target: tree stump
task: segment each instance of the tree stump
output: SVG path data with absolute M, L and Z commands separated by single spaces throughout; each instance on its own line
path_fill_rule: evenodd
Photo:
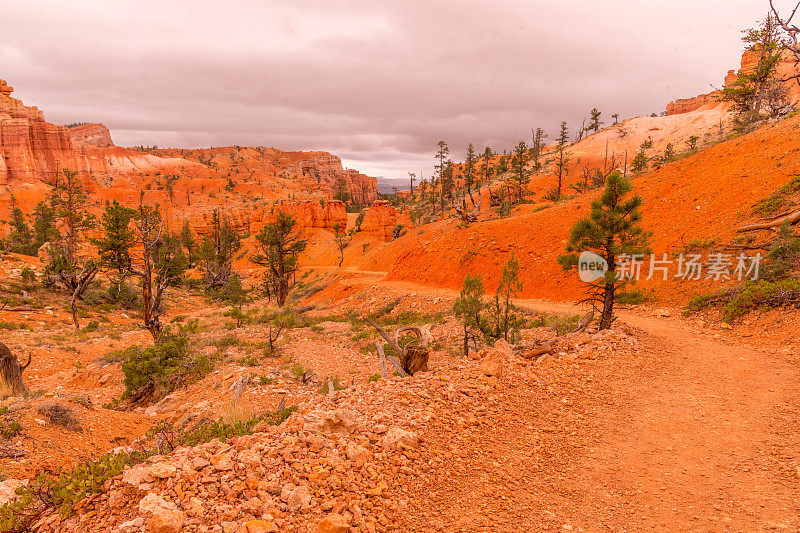
M 0 397 L 17 396 L 27 395 L 28 389 L 21 378 L 24 371 L 29 365 L 31 361 L 30 355 L 28 361 L 25 365 L 21 365 L 16 357 L 5 344 L 0 343 Z
M 412 375 L 418 371 L 428 371 L 428 363 L 429 351 L 428 344 L 431 339 L 431 333 L 426 327 L 412 326 L 401 327 L 395 331 L 394 339 L 390 338 L 387 332 L 368 317 L 364 319 L 372 325 L 391 347 L 394 353 L 398 354 L 398 359 L 393 361 L 392 358 L 388 358 L 393 365 L 399 365 L 405 374 Z M 413 333 L 417 339 L 402 347 L 400 340 L 401 335 L 406 332 Z M 382 348 L 378 342 L 379 355 L 383 352 Z

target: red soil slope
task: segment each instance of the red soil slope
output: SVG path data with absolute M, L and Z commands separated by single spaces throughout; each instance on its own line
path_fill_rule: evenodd
M 692 240 L 726 242 L 732 238 L 734 228 L 750 216 L 752 205 L 800 173 L 800 116 L 770 125 L 748 135 L 722 143 L 633 179 L 635 191 L 643 197 L 643 225 L 653 232 L 653 251 L 658 255 L 681 250 Z M 362 265 L 364 269 L 388 271 L 391 279 L 406 279 L 434 286 L 459 288 L 466 273 L 482 274 L 487 290 L 494 290 L 503 266 L 513 251 L 520 260 L 525 297 L 573 300 L 581 294 L 581 285 L 575 272 L 563 273 L 556 260 L 563 251 L 570 229 L 576 220 L 588 214 L 590 202 L 600 194 L 596 191 L 538 211 L 534 206 L 521 206 L 510 217 L 480 222 L 461 229 L 454 218 L 413 230 L 369 257 Z M 684 301 L 691 295 L 708 288 L 709 283 L 687 282 L 643 282 L 638 286 L 653 289 L 656 295 L 667 301 Z M 540 187 L 546 178 L 533 179 L 533 188 Z

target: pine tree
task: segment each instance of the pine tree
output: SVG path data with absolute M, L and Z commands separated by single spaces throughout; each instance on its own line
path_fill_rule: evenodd
M 273 294 L 278 305 L 282 307 L 287 299 L 291 282 L 297 270 L 299 254 L 305 249 L 306 243 L 294 229 L 296 222 L 291 215 L 279 211 L 274 222 L 265 225 L 255 238 L 260 249 L 260 253 L 249 258 L 252 262 L 266 267 L 270 290 L 270 299 Z
M 444 169 L 440 177 L 441 193 L 440 197 L 441 203 L 441 209 L 443 214 L 445 207 L 445 202 L 446 198 L 453 199 L 454 175 L 454 166 L 453 161 L 448 159 L 448 160 L 444 162 Z
M 337 247 L 339 254 L 338 267 L 341 268 L 343 263 L 344 256 L 343 253 L 345 249 L 349 243 L 345 238 L 344 230 L 338 222 L 333 225 L 334 237 Z
M 569 131 L 568 126 L 566 121 L 563 121 L 560 125 L 560 132 L 557 141 L 559 149 L 563 149 L 569 142 Z
M 487 339 L 495 339 L 514 340 L 518 335 L 518 330 L 524 323 L 524 319 L 516 313 L 516 307 L 511 300 L 519 294 L 523 287 L 523 283 L 519 278 L 519 263 L 513 251 L 510 258 L 503 268 L 501 278 L 492 303 L 487 307 L 488 313 L 478 317 L 478 326 Z
M 346 180 L 340 176 L 337 180 L 337 182 L 334 194 L 334 200 L 339 200 L 346 204 L 350 203 L 353 198 L 348 189 Z
M 499 157 L 496 168 L 496 172 L 498 176 L 501 176 L 509 171 L 509 164 L 508 157 L 505 153 Z
M 77 253 L 77 247 L 84 233 L 95 226 L 95 218 L 88 210 L 88 197 L 79 179 L 77 171 L 63 169 L 63 175 L 61 179 L 57 178 L 50 196 L 50 202 L 54 209 L 56 218 L 62 222 L 65 232 L 60 247 L 62 253 L 70 266 L 75 266 L 78 260 Z
M 648 157 L 645 153 L 644 149 L 640 149 L 635 156 L 632 161 L 632 170 L 637 173 L 643 172 L 647 169 L 649 161 Z
M 534 135 L 534 140 L 532 150 L 533 166 L 537 173 L 541 168 L 540 158 L 544 147 L 544 140 L 547 136 L 546 132 L 541 128 L 536 128 Z
M 453 309 L 455 316 L 461 320 L 463 327 L 463 353 L 464 357 L 468 357 L 469 353 L 468 343 L 470 335 L 470 329 L 479 327 L 480 312 L 486 307 L 482 300 L 484 290 L 481 278 L 480 276 L 475 276 L 467 275 L 464 279 L 462 289 L 459 298 L 454 302 Z
M 465 185 L 468 193 L 470 193 L 474 180 L 474 176 L 477 159 L 475 153 L 473 144 L 471 142 L 467 148 L 464 164 L 464 173 Z
M 8 236 L 8 250 L 13 253 L 17 253 L 25 255 L 34 255 L 38 249 L 35 245 L 33 233 L 22 210 L 16 205 L 16 199 L 12 193 L 10 201 L 11 208 L 10 219 L 8 222 L 10 229 Z
M 63 285 L 71 295 L 71 307 L 75 328 L 79 329 L 77 314 L 77 301 L 81 299 L 86 290 L 94 279 L 99 269 L 99 264 L 91 257 L 83 257 L 78 252 L 78 245 L 87 231 L 95 226 L 95 218 L 88 210 L 88 198 L 80 181 L 77 171 L 63 169 L 62 175 L 56 177 L 49 199 L 55 218 L 60 221 L 65 233 L 51 243 L 49 251 L 50 259 L 45 272 L 51 282 Z
M 581 252 L 590 251 L 598 254 L 605 260 L 607 267 L 606 275 L 589 285 L 587 301 L 595 306 L 602 305 L 600 330 L 609 328 L 614 320 L 613 309 L 616 292 L 630 280 L 620 279 L 616 271 L 622 255 L 632 256 L 650 254 L 648 246 L 651 235 L 640 226 L 641 216 L 640 208 L 642 201 L 638 195 L 627 199 L 625 197 L 632 189 L 630 182 L 615 171 L 608 176 L 605 189 L 600 198 L 592 203 L 591 212 L 589 216 L 577 222 L 571 231 L 566 249 L 568 253 L 559 257 L 558 261 L 565 270 L 578 267 L 578 256 Z
M 104 212 L 101 219 L 102 235 L 99 239 L 92 239 L 93 244 L 97 247 L 101 265 L 117 271 L 117 296 L 121 293 L 123 283 L 131 268 L 131 258 L 130 251 L 136 240 L 130 221 L 137 215 L 137 211 L 123 206 L 114 199 L 113 203 L 106 201 Z
M 521 141 L 515 148 L 511 160 L 511 168 L 513 172 L 512 177 L 518 202 L 522 202 L 526 188 L 530 180 L 527 168 L 529 157 L 528 149 L 525 142 Z
M 784 88 L 776 73 L 778 63 L 788 43 L 782 35 L 780 24 L 771 12 L 762 20 L 757 27 L 744 30 L 742 40 L 746 45 L 745 50 L 758 53 L 758 60 L 754 69 L 738 73 L 736 81 L 723 88 L 722 100 L 733 102 L 737 115 L 737 130 L 746 130 L 748 126 L 759 119 L 765 110 L 770 115 L 776 116 L 789 109 Z
M 674 148 L 672 143 L 668 143 L 665 148 L 665 152 L 664 153 L 663 158 L 665 162 L 669 162 L 675 159 L 675 153 Z
M 554 201 L 558 200 L 562 197 L 563 183 L 568 173 L 569 158 L 565 153 L 565 148 L 569 141 L 569 132 L 566 121 L 563 121 L 560 126 L 560 132 L 557 141 L 557 147 L 559 155 L 557 163 L 557 182 L 555 188 L 550 191 L 548 198 Z
M 139 277 L 141 281 L 141 294 L 142 318 L 144 325 L 152 336 L 156 341 L 164 328 L 159 318 L 164 311 L 163 301 L 166 289 L 181 279 L 188 266 L 188 262 L 182 253 L 179 239 L 170 235 L 166 228 L 158 206 L 144 204 L 144 192 L 141 191 L 137 213 L 133 219 L 137 252 L 132 252 L 131 273 Z
M 37 251 L 42 246 L 47 243 L 57 240 L 60 236 L 59 232 L 55 225 L 56 217 L 56 213 L 50 204 L 46 201 L 39 201 L 34 209 L 33 216 L 33 229 L 35 246 Z
M 184 220 L 182 228 L 179 237 L 181 245 L 185 250 L 187 259 L 190 266 L 192 266 L 196 263 L 198 250 L 197 249 L 197 244 L 193 236 L 188 220 Z
M 226 285 L 233 274 L 232 266 L 235 253 L 239 251 L 242 245 L 241 240 L 235 228 L 231 225 L 227 216 L 220 214 L 219 210 L 215 209 L 212 214 L 212 227 L 211 235 L 203 240 L 200 252 L 200 260 L 201 268 L 204 274 L 205 291 L 217 291 Z
M 597 108 L 593 108 L 590 112 L 590 121 L 589 125 L 587 129 L 595 132 L 595 133 L 599 131 L 600 127 L 603 123 L 600 119 L 601 117 L 601 112 Z
M 482 178 L 483 182 L 488 184 L 490 180 L 493 173 L 493 169 L 492 160 L 494 155 L 490 147 L 486 146 L 481 158 L 481 170 Z

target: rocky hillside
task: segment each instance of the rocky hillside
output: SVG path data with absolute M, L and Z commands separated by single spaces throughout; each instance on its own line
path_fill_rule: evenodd
M 0 192 L 0 215 L 7 215 L 11 193 L 23 211 L 31 211 L 34 205 L 45 197 L 54 178 L 65 168 L 77 170 L 99 211 L 106 200 L 116 200 L 127 206 L 137 206 L 140 191 L 145 190 L 145 201 L 159 204 L 172 216 L 188 218 L 198 233 L 206 231 L 212 211 L 223 209 L 243 232 L 257 231 L 270 214 L 274 214 L 273 204 L 280 200 L 281 210 L 298 215 L 300 227 L 329 229 L 337 222 L 343 227 L 346 223 L 343 204 L 329 201 L 338 193 L 343 193 L 358 204 L 368 206 L 377 198 L 376 179 L 352 169 L 344 169 L 340 158 L 325 152 L 289 152 L 263 147 L 247 148 L 235 147 L 193 150 L 173 149 L 128 149 L 115 146 L 108 128 L 102 124 L 79 124 L 59 127 L 46 121 L 42 112 L 10 96 L 14 89 L 0 79 L 0 185 L 5 185 L 5 191 Z

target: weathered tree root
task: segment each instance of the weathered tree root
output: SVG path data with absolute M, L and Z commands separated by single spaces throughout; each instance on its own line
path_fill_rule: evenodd
M 381 344 L 377 343 L 379 355 L 388 360 L 398 371 L 402 375 L 408 374 L 412 375 L 417 372 L 429 370 L 427 365 L 429 354 L 428 344 L 431 339 L 430 331 L 426 328 L 415 326 L 408 326 L 402 327 L 395 331 L 394 339 L 390 338 L 387 332 L 368 317 L 364 319 L 375 328 L 381 336 L 392 348 L 395 353 L 399 355 L 399 360 L 391 356 L 385 356 Z M 407 331 L 416 334 L 417 339 L 404 347 L 400 348 L 400 336 Z
M 782 226 L 784 224 L 794 225 L 800 222 L 800 209 L 789 214 L 770 221 L 742 226 L 736 229 L 736 232 L 741 233 L 745 232 L 772 229 Z
M 555 346 L 558 340 L 563 338 L 568 335 L 572 335 L 584 332 L 591 324 L 594 318 L 595 311 L 592 309 L 582 318 L 574 330 L 565 335 L 559 335 L 555 338 L 541 343 L 533 347 L 528 347 L 524 345 L 515 345 L 511 348 L 519 352 L 521 356 L 527 359 L 536 361 L 539 357 L 546 355 L 553 355 L 555 352 Z

